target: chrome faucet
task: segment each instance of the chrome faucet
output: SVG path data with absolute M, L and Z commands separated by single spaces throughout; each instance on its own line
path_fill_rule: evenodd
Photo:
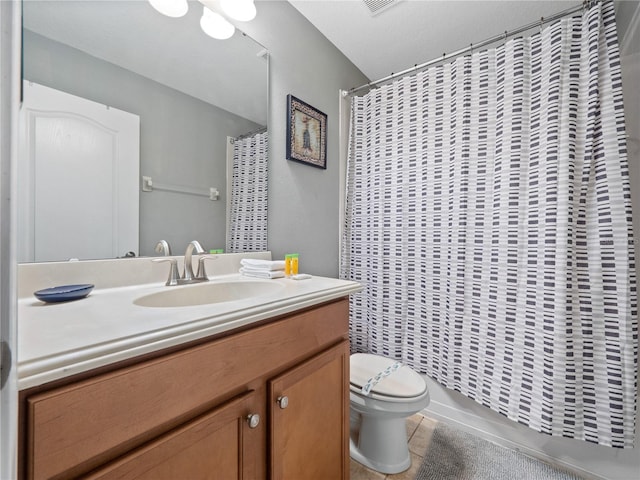
M 184 267 L 182 279 L 182 283 L 190 283 L 196 281 L 203 281 L 203 279 L 194 278 L 194 274 L 192 264 L 192 255 L 195 250 L 195 254 L 205 254 L 204 250 L 198 241 L 194 240 L 189 243 L 186 249 L 184 257 Z
M 156 244 L 155 248 L 155 252 L 163 254 L 163 256 L 171 256 L 171 249 L 169 243 L 165 240 L 161 240 Z
M 170 262 L 170 270 L 168 279 L 166 283 L 167 286 L 184 285 L 194 283 L 205 282 L 209 280 L 205 270 L 204 262 L 208 259 L 215 259 L 217 256 L 205 254 L 204 250 L 198 241 L 194 240 L 189 243 L 186 249 L 184 257 L 184 268 L 182 276 L 178 273 L 177 261 L 176 258 L 156 258 L 151 261 L 156 263 L 161 262 Z M 199 256 L 197 275 L 193 273 L 192 257 L 194 253 Z

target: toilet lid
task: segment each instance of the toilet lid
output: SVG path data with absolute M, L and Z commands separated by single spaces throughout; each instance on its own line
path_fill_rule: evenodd
M 398 397 L 407 398 L 416 397 L 423 394 L 427 388 L 425 380 L 416 372 L 406 365 L 402 366 L 387 376 L 382 378 L 371 390 L 372 393 L 391 397 Z M 378 355 L 358 353 L 350 355 L 350 381 L 352 390 L 359 392 L 366 383 L 370 379 L 386 369 L 394 365 L 397 361 Z

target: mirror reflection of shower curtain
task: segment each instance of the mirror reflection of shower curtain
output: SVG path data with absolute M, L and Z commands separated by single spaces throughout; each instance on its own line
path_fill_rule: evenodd
M 268 132 L 265 130 L 246 137 L 240 137 L 233 142 L 233 162 L 232 171 L 227 252 L 267 251 L 267 229 L 268 169 Z
M 632 217 L 620 69 L 613 2 L 606 0 L 571 18 L 566 17 L 527 38 L 515 38 L 496 48 L 481 51 L 403 78 L 352 100 L 352 122 L 349 149 L 341 277 L 363 283 L 366 288 L 350 298 L 350 333 L 352 351 L 378 353 L 405 362 L 444 385 L 536 431 L 622 448 L 633 447 L 636 421 L 638 326 Z

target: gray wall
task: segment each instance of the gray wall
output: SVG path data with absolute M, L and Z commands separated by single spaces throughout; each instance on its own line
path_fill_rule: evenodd
M 338 127 L 339 91 L 366 83 L 366 77 L 295 9 L 286 1 L 258 1 L 256 19 L 240 26 L 244 31 L 266 47 L 270 52 L 269 95 L 270 168 L 269 173 L 269 247 L 275 258 L 283 258 L 285 253 L 299 252 L 301 272 L 334 277 L 338 275 L 340 197 Z M 224 172 L 222 164 L 208 165 L 211 151 L 215 151 L 224 140 L 210 129 L 204 135 L 197 131 L 203 124 L 213 122 L 216 113 L 204 105 L 186 107 L 186 103 L 198 101 L 156 84 L 153 88 L 145 84 L 145 79 L 125 71 L 115 73 L 116 67 L 59 44 L 55 49 L 47 48 L 33 35 L 25 34 L 25 50 L 37 53 L 25 56 L 25 77 L 39 83 L 141 115 L 141 174 L 153 176 L 156 182 L 208 187 L 208 183 L 194 184 L 204 178 L 217 178 Z M 161 192 L 141 193 L 141 228 L 140 232 L 141 254 L 150 255 L 154 243 L 161 238 L 169 239 L 176 253 L 180 253 L 187 237 L 201 240 L 206 248 L 223 247 L 225 228 L 211 227 L 224 213 L 224 184 L 221 180 L 217 185 L 222 199 L 214 205 L 206 199 L 184 196 L 179 206 L 175 195 Z M 286 94 L 292 94 L 328 115 L 327 169 L 323 170 L 286 160 Z M 175 95 L 185 97 L 184 104 L 176 105 L 177 113 L 166 114 L 169 110 L 143 106 L 142 96 L 163 101 Z M 94 91 L 93 83 L 102 78 L 111 78 L 110 83 L 120 82 L 111 93 Z M 184 126 L 184 140 L 178 141 L 170 131 Z M 150 131 L 161 132 L 158 142 L 146 140 Z M 185 169 L 185 160 L 194 161 L 199 165 L 195 170 Z
M 338 261 L 339 172 L 338 167 L 338 89 L 346 89 L 366 83 L 367 79 L 322 36 L 287 2 L 257 1 L 257 18 L 242 28 L 268 48 L 271 54 L 270 91 L 270 169 L 269 244 L 276 258 L 292 250 L 301 252 L 301 269 L 314 274 L 336 276 Z M 592 478 L 606 478 L 620 480 L 637 477 L 639 465 L 638 447 L 628 450 L 613 449 L 583 442 L 544 435 L 514 423 L 463 396 L 429 381 L 432 398 L 429 413 L 435 417 L 498 443 L 581 470 Z M 286 96 L 288 92 L 329 114 L 328 170 L 324 171 L 285 160 L 286 114 Z M 636 148 L 632 175 L 639 175 L 637 142 L 638 128 L 637 120 L 628 125 Z M 636 98 L 628 98 L 625 90 L 626 109 L 630 103 L 637 108 Z M 637 56 L 635 66 L 626 65 L 639 71 Z M 624 85 L 638 85 L 635 79 Z
M 171 244 L 174 254 L 181 254 L 189 241 L 197 238 L 205 249 L 225 247 L 226 149 L 226 137 L 240 135 L 256 129 L 257 124 L 82 52 L 25 30 L 24 35 L 24 75 L 25 79 L 123 110 L 140 116 L 140 174 L 152 177 L 155 183 L 187 186 L 206 190 L 215 186 L 221 194 L 217 202 L 204 197 L 158 191 L 140 193 L 140 255 L 154 255 L 153 248 L 158 240 L 165 239 Z
M 338 276 L 339 214 L 339 157 L 338 130 L 339 89 L 347 89 L 367 82 L 367 78 L 287 1 L 257 1 L 257 17 L 241 28 L 270 51 L 270 107 L 269 111 L 270 153 L 269 188 L 269 247 L 275 258 L 283 258 L 285 253 L 300 253 L 300 272 L 334 277 Z M 328 115 L 327 169 L 325 170 L 286 160 L 286 95 L 290 93 Z

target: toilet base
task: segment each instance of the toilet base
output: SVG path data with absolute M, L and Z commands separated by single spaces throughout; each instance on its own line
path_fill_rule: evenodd
M 351 420 L 350 447 L 350 455 L 354 460 L 371 469 L 386 474 L 395 474 L 407 470 L 411 465 L 411 461 L 407 443 L 406 422 L 404 418 L 389 418 L 369 417 L 360 414 L 352 415 Z

